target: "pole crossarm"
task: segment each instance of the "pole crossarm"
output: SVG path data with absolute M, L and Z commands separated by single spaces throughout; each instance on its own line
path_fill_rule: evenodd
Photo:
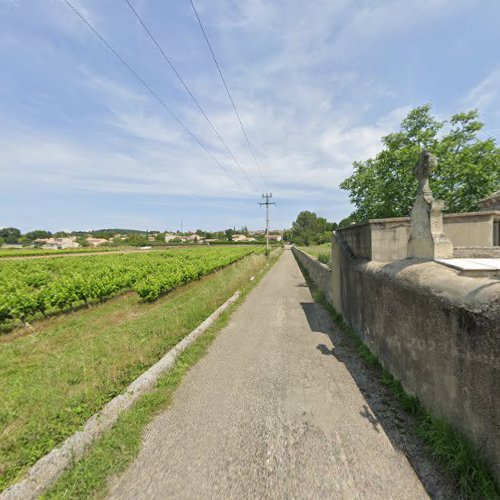
M 265 202 L 259 202 L 259 205 L 264 206 L 266 206 L 266 251 L 268 254 L 269 250 L 269 206 L 272 205 L 276 205 L 276 203 L 268 200 L 272 199 L 272 193 L 263 193 L 261 198 L 265 199 Z

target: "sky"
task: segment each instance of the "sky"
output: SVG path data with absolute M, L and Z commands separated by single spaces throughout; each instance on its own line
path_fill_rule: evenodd
M 401 120 L 411 108 L 430 102 L 438 119 L 477 107 L 488 137 L 500 138 L 500 4 L 499 0 L 194 0 L 195 4 L 239 112 L 262 173 L 254 161 L 188 0 L 130 0 L 239 162 L 241 169 L 230 157 L 124 0 L 74 0 L 70 1 L 219 163 L 215 162 L 62 0 L 0 0 L 0 227 L 13 226 L 21 229 L 84 230 L 109 227 L 157 230 L 240 228 L 262 229 L 265 224 L 265 209 L 258 205 L 262 192 L 272 192 L 277 205 L 271 207 L 271 229 L 288 228 L 301 210 L 309 210 L 337 222 L 351 213 L 348 195 L 338 184 L 352 173 L 352 162 L 373 157 L 381 148 L 380 137 L 397 129 Z

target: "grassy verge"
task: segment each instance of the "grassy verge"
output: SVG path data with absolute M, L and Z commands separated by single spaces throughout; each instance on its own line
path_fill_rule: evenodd
M 331 258 L 331 243 L 325 243 L 320 245 L 302 246 L 298 247 L 299 249 L 320 261 L 325 264 L 331 268 L 332 263 Z
M 121 416 L 115 426 L 101 439 L 94 444 L 88 454 L 70 470 L 64 474 L 49 492 L 45 494 L 42 498 L 66 498 L 79 499 L 104 497 L 107 488 L 108 478 L 123 472 L 139 452 L 144 427 L 148 424 L 158 412 L 165 409 L 170 403 L 174 392 L 181 382 L 184 376 L 193 365 L 207 353 L 208 348 L 219 332 L 227 323 L 230 316 L 250 291 L 260 280 L 265 273 L 261 272 L 269 269 L 278 257 L 275 252 L 270 258 L 268 267 L 263 266 L 254 281 L 248 281 L 240 287 L 242 293 L 238 301 L 227 310 L 208 331 L 182 353 L 171 370 L 160 379 L 155 389 L 150 393 L 144 396 L 128 411 Z
M 366 364 L 372 367 L 377 374 L 381 383 L 388 387 L 405 411 L 415 417 L 417 424 L 415 432 L 429 448 L 433 455 L 454 481 L 457 488 L 466 499 L 500 499 L 500 488 L 496 483 L 490 470 L 475 448 L 468 439 L 450 425 L 446 420 L 432 416 L 424 407 L 417 397 L 407 394 L 401 383 L 386 369 L 354 330 L 345 322 L 343 318 L 326 299 L 324 294 L 321 290 L 317 290 L 304 267 L 297 261 L 312 292 L 315 301 L 324 306 L 341 332 L 350 339 L 356 348 L 358 354 Z
M 245 287 L 250 277 L 266 267 L 266 257 L 261 254 L 250 256 L 218 272 L 184 286 L 151 304 L 144 303 L 134 294 L 123 295 L 98 306 L 35 323 L 33 331 L 27 336 L 24 330 L 0 338 L 0 467 L 0 491 L 19 479 L 31 465 L 74 432 L 91 416 L 207 317 L 237 290 Z

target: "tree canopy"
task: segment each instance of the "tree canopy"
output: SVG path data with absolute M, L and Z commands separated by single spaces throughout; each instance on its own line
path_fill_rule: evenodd
M 11 244 L 19 243 L 18 242 L 21 236 L 21 232 L 19 229 L 11 227 L 0 228 L 0 234 L 1 242 L 3 242 Z
M 417 182 L 413 170 L 421 151 L 426 148 L 438 157 L 439 163 L 432 176 L 431 185 L 435 198 L 444 200 L 446 212 L 464 212 L 477 210 L 479 200 L 500 188 L 500 151 L 493 138 L 482 139 L 478 135 L 484 125 L 478 119 L 478 110 L 456 114 L 446 121 L 438 121 L 431 113 L 431 105 L 427 104 L 411 110 L 401 123 L 400 130 L 382 138 L 383 148 L 376 156 L 365 161 L 354 161 L 354 173 L 340 184 L 341 188 L 347 190 L 355 209 L 349 218 L 358 222 L 366 219 L 405 216 L 409 215 L 417 187 Z
M 47 238 L 51 238 L 52 234 L 50 231 L 42 230 L 33 230 L 35 231 L 27 232 L 24 236 L 24 237 L 27 241 L 33 241 L 37 239 Z
M 299 213 L 295 222 L 293 222 L 290 239 L 294 243 L 300 245 L 304 245 L 319 244 L 331 241 L 332 231 L 338 226 L 334 223 L 329 223 L 325 218 L 319 217 L 313 212 L 307 211 L 303 211 Z

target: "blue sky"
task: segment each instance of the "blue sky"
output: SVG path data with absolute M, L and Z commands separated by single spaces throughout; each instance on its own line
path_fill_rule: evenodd
M 62 0 L 0 0 L 0 226 L 73 230 L 108 227 L 176 230 L 183 220 L 184 229 L 238 227 L 263 228 L 265 210 L 256 204 L 265 187 L 254 163 L 188 1 L 130 0 L 178 69 L 257 188 L 257 194 L 223 148 L 123 0 L 71 0 L 78 8 L 231 173 L 231 177 L 216 165 L 113 56 Z M 438 118 L 472 108 L 479 108 L 487 136 L 500 137 L 500 1 L 489 0 L 196 0 L 196 5 L 219 60 L 270 189 L 278 205 L 271 210 L 271 227 L 288 228 L 300 210 L 309 209 L 331 220 L 340 220 L 351 212 L 347 194 L 337 188 L 340 181 L 351 173 L 353 161 L 369 158 L 380 149 L 380 137 L 396 128 L 408 109 L 430 101 Z

